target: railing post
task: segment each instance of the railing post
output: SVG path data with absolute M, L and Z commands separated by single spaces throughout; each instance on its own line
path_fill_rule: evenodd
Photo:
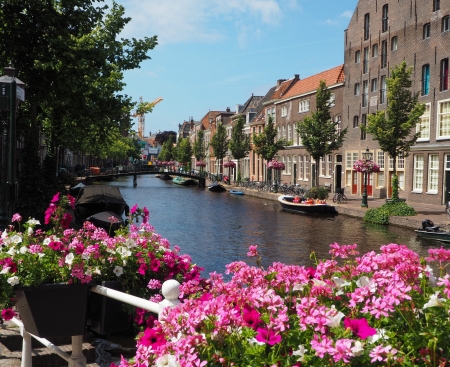
M 162 312 L 164 308 L 169 307 L 173 307 L 177 306 L 180 302 L 178 298 L 180 294 L 180 283 L 173 279 L 171 279 L 164 282 L 162 286 L 162 293 L 164 300 L 159 303 L 159 307 L 158 320 L 162 320 Z
M 83 336 L 82 335 L 78 335 L 76 336 L 72 336 L 72 353 L 69 362 L 69 367 L 81 367 L 86 366 L 86 359 L 82 351 Z
M 32 340 L 31 336 L 24 328 L 23 323 L 20 327 L 20 333 L 23 339 L 22 344 L 22 354 L 21 367 L 32 367 Z

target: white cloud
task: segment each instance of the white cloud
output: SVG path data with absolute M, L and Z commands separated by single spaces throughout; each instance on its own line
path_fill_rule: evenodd
M 345 11 L 339 16 L 341 17 L 350 19 L 352 17 L 353 13 L 353 11 L 349 10 Z
M 228 25 L 234 27 L 240 38 L 238 42 L 245 44 L 246 37 L 253 37 L 260 27 L 267 26 L 279 25 L 283 16 L 283 8 L 289 9 L 296 6 L 296 0 L 172 0 L 168 1 L 154 0 L 116 0 L 125 7 L 125 15 L 132 18 L 131 22 L 126 26 L 122 36 L 128 38 L 134 37 L 139 38 L 157 35 L 159 44 L 186 42 L 217 42 L 227 37 L 224 30 Z M 242 34 L 241 24 L 245 24 L 246 28 Z

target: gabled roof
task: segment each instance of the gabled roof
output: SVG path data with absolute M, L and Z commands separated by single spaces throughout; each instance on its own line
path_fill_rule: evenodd
M 315 92 L 317 89 L 321 80 L 324 80 L 328 87 L 332 85 L 344 82 L 345 79 L 344 74 L 344 65 L 340 65 L 333 68 L 311 76 L 304 79 L 300 79 L 293 85 L 291 87 L 283 97 L 282 99 L 287 99 L 292 97 L 310 92 Z
M 265 97 L 261 96 L 254 96 L 252 93 L 252 96 L 245 102 L 244 106 L 240 112 L 238 113 L 242 114 L 246 114 L 251 109 L 255 110 L 260 103 L 260 101 Z
M 294 84 L 295 86 L 295 82 L 299 80 L 299 76 L 297 74 L 295 77 L 288 80 L 286 80 L 280 83 L 280 84 L 275 90 L 270 99 L 273 100 L 277 100 L 282 98 L 289 90 Z

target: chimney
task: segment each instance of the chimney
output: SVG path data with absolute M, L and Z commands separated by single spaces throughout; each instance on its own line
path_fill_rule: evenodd
M 285 81 L 287 80 L 285 79 L 278 79 L 277 82 L 277 88 L 280 87 L 281 84 Z
M 226 112 L 230 112 L 230 107 L 227 107 L 226 110 Z
M 295 80 L 299 80 L 300 79 L 300 75 L 298 74 L 294 74 L 294 78 Z

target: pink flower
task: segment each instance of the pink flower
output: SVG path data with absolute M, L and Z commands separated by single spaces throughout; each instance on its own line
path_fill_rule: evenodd
M 263 321 L 260 317 L 260 313 L 256 310 L 252 308 L 248 307 L 245 307 L 243 311 L 243 319 L 246 324 L 254 330 L 258 330 Z
M 147 208 L 145 206 L 143 209 L 144 216 L 143 221 L 143 223 L 147 223 L 149 218 L 149 212 Z
M 166 343 L 166 341 L 163 334 L 161 329 L 156 329 L 152 328 L 152 329 L 147 328 L 144 333 L 144 334 L 139 340 L 140 344 L 150 347 L 155 350 L 157 347 L 162 346 Z
M 138 205 L 136 204 L 130 209 L 130 213 L 131 215 L 135 213 L 136 213 L 137 209 L 138 209 Z
M 247 256 L 251 257 L 255 257 L 259 256 L 259 255 L 257 251 L 257 245 L 252 245 L 250 246 L 249 247 L 249 253 L 248 251 Z
M 366 319 L 365 318 L 357 319 L 353 319 L 345 318 L 344 321 L 344 325 L 346 328 L 350 328 L 353 333 L 360 338 L 364 340 L 365 339 L 370 336 L 372 336 L 376 334 L 376 330 L 370 327 Z
M 269 330 L 265 328 L 258 328 L 257 330 L 257 334 L 255 337 L 256 340 L 260 342 L 266 343 L 272 346 L 281 342 L 281 337 L 278 333 L 277 335 L 273 330 Z
M 6 321 L 11 320 L 17 314 L 10 308 L 2 310 L 1 314 L 2 318 Z
M 68 193 L 67 197 L 70 205 L 72 209 L 75 209 L 75 206 L 76 198 L 72 196 L 69 194 Z
M 22 216 L 21 218 L 20 214 L 16 213 L 12 216 L 12 220 L 10 221 L 15 222 L 20 222 L 22 220 Z
M 60 193 L 58 193 L 60 192 L 56 193 L 53 197 L 51 201 L 51 203 L 55 203 L 59 201 L 60 199 Z

